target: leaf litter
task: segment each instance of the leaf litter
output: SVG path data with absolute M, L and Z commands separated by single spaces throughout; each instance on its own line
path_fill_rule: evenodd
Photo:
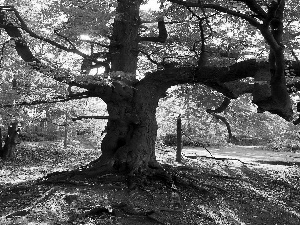
M 158 147 L 156 152 L 158 160 L 174 180 L 174 186 L 168 187 L 164 181 L 156 180 L 148 180 L 148 183 L 139 185 L 133 190 L 129 189 L 126 182 L 122 178 L 108 182 L 95 178 L 75 183 L 53 184 L 38 184 L 34 181 L 50 173 L 56 171 L 70 170 L 86 164 L 100 156 L 100 151 L 95 148 L 89 148 L 74 142 L 64 149 L 62 142 L 42 142 L 40 143 L 25 143 L 18 147 L 15 161 L 0 162 L 0 224 L 116 224 L 168 224 L 172 225 L 195 224 L 220 224 L 225 225 L 242 224 L 281 224 L 300 224 L 300 206 L 299 167 L 283 165 L 279 166 L 255 163 L 245 163 L 241 161 L 229 159 L 218 160 L 207 157 L 183 157 L 182 163 L 175 162 L 176 154 L 175 149 L 164 146 Z

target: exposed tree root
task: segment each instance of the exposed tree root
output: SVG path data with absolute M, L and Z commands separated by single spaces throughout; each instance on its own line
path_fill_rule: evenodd
M 148 179 L 151 179 L 156 176 L 157 179 L 168 180 L 169 185 L 171 185 L 171 176 L 167 177 L 167 173 L 165 173 L 161 166 L 159 167 L 146 167 L 142 169 L 138 170 L 140 172 L 133 172 L 126 170 L 122 171 L 114 169 L 111 164 L 107 164 L 102 166 L 97 166 L 86 167 L 71 171 L 54 172 L 46 176 L 38 181 L 37 183 L 53 183 L 77 185 L 81 185 L 81 183 L 89 179 L 102 183 L 119 182 L 126 182 L 130 190 L 134 189 L 138 186 L 140 186 L 146 183 Z
M 6 218 L 21 217 L 28 216 L 26 215 L 30 214 L 31 209 L 37 205 L 42 202 L 45 202 L 51 195 L 57 191 L 57 189 L 56 187 L 52 187 L 52 188 L 45 192 L 42 196 L 32 203 L 30 207 L 27 207 L 23 209 L 15 211 L 3 217 L 5 217 Z
M 193 190 L 200 194 L 200 197 L 206 200 L 210 195 L 212 189 L 222 193 L 226 192 L 224 189 L 203 183 L 192 175 L 184 173 L 181 168 L 172 167 L 171 165 L 163 165 L 158 168 L 144 168 L 141 172 L 127 173 L 113 169 L 112 166 L 110 169 L 102 167 L 91 167 L 72 171 L 56 172 L 48 175 L 38 183 L 53 183 L 77 185 L 86 184 L 87 180 L 91 179 L 92 183 L 96 182 L 99 183 L 110 183 L 121 182 L 127 185 L 129 191 L 138 189 L 143 190 L 147 190 L 144 188 L 152 183 L 161 182 L 174 193 L 174 197 L 178 192 L 180 195 L 180 189 L 184 189 L 188 188 Z M 237 178 L 226 176 L 219 176 L 225 179 L 240 180 Z
M 155 221 L 157 223 L 162 224 L 166 224 L 157 218 L 160 213 L 164 211 L 171 212 L 178 212 L 178 210 L 176 210 L 165 208 L 161 208 L 157 210 L 143 211 L 139 211 L 129 204 L 123 202 L 121 203 L 106 207 L 101 206 L 97 206 L 93 208 L 89 209 L 85 212 L 74 216 L 68 221 L 71 222 L 79 218 L 91 216 L 98 216 L 104 214 L 120 217 L 124 216 L 128 216 L 128 215 L 147 219 L 151 221 Z

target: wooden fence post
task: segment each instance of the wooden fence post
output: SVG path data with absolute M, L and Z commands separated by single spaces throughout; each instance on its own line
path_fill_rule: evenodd
M 181 116 L 179 113 L 179 116 L 177 118 L 177 145 L 176 160 L 177 162 L 181 162 L 181 158 L 182 144 L 182 136 L 181 121 Z

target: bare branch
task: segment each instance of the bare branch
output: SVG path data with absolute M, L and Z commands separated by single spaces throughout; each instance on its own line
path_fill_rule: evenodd
M 74 44 L 75 43 L 73 43 L 65 36 L 59 33 L 57 29 L 54 29 L 54 33 L 58 36 L 62 38 L 71 45 L 74 50 L 76 47 Z
M 110 45 L 102 44 L 102 43 L 90 40 L 83 40 L 81 41 L 85 42 L 96 45 L 106 48 L 112 47 Z
M 79 117 L 72 118 L 72 121 L 80 120 L 85 119 L 106 119 L 113 120 L 117 120 L 119 119 L 114 117 L 108 116 L 77 116 Z
M 294 50 L 292 48 L 291 53 L 292 55 L 298 64 L 300 65 L 300 61 L 296 54 Z
M 14 104 L 4 104 L 0 105 L 0 108 L 9 108 L 19 106 L 30 106 L 44 104 L 49 104 L 62 102 L 66 102 L 68 101 L 81 99 L 85 98 L 89 98 L 91 96 L 87 95 L 78 95 L 74 94 L 70 96 L 59 96 L 55 98 L 47 100 L 38 100 L 30 102 L 22 102 Z M 82 94 L 81 92 L 80 94 Z
M 141 50 L 140 51 L 141 53 L 146 56 L 148 60 L 154 64 L 158 65 L 160 63 L 151 58 L 151 55 Z
M 86 57 L 87 55 L 77 49 L 73 48 L 69 48 L 58 43 L 52 40 L 39 35 L 35 33 L 30 29 L 22 18 L 18 11 L 13 7 L 15 6 L 11 6 L 11 12 L 12 10 L 15 14 L 21 25 L 21 29 L 25 31 L 31 36 L 38 39 L 46 42 L 58 48 L 68 52 L 77 54 L 83 57 Z
M 214 9 L 215 10 L 221 12 L 237 17 L 241 18 L 247 21 L 252 25 L 255 27 L 259 27 L 260 25 L 260 23 L 254 18 L 245 14 L 232 10 L 229 9 L 219 5 L 213 4 L 203 4 L 200 2 L 197 3 L 193 2 L 189 2 L 181 0 L 167 0 L 170 2 L 174 3 L 187 7 L 194 7 Z
M 0 22 L 3 26 L 6 32 L 11 38 L 15 43 L 15 49 L 20 57 L 27 63 L 28 67 L 56 80 L 57 81 L 82 88 L 90 89 L 94 87 L 95 85 L 89 83 L 77 82 L 72 79 L 68 71 L 58 70 L 42 63 L 39 59 L 34 56 L 22 35 L 19 29 L 12 24 L 6 21 L 5 14 L 2 10 L 0 16 Z M 97 67 L 102 66 L 106 68 L 108 67 L 108 62 L 100 62 L 96 60 L 92 59 L 91 65 L 94 61 Z M 82 56 L 85 58 L 90 58 L 90 56 L 83 54 Z

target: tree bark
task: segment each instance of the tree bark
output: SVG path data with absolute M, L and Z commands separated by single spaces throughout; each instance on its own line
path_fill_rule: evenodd
M 293 120 L 293 115 L 292 106 L 289 94 L 287 89 L 285 75 L 284 47 L 282 42 L 283 32 L 283 15 L 285 4 L 284 0 L 278 1 L 272 1 L 268 9 L 268 17 L 264 21 L 263 25 L 259 29 L 270 47 L 269 57 L 270 77 L 270 82 L 271 96 L 259 101 L 255 101 L 253 102 L 259 106 L 258 111 L 261 112 L 268 111 L 272 113 L 276 114 L 289 121 Z
M 16 146 L 16 140 L 18 136 L 17 128 L 18 124 L 18 122 L 13 122 L 9 125 L 8 130 L 7 137 L 6 137 L 4 146 L 1 150 L 0 153 L 0 157 L 4 159 L 11 159 L 14 157 Z
M 111 93 L 102 99 L 106 102 L 109 117 L 106 129 L 107 132 L 101 144 L 102 156 L 91 164 L 91 170 L 96 173 L 112 169 L 119 171 L 125 171 L 130 173 L 141 172 L 158 166 L 155 156 L 155 144 L 157 132 L 156 111 L 158 102 L 165 90 L 166 89 L 158 90 L 159 87 L 150 82 L 134 83 L 135 79 L 130 80 L 122 79 L 113 81 Z M 132 74 L 134 78 L 137 69 L 138 51 L 138 42 L 139 40 L 138 31 L 140 24 L 139 12 L 140 0 L 125 0 L 118 2 L 117 12 L 119 16 L 115 19 L 110 50 L 111 60 L 111 68 L 112 72 L 119 71 Z
M 139 15 L 139 8 L 142 1 L 140 0 L 123 0 L 118 2 L 118 6 L 116 10 L 118 17 L 114 19 L 113 32 L 111 42 L 110 52 L 111 58 L 111 71 L 122 71 L 126 73 L 130 73 L 135 74 L 137 69 L 137 63 L 138 59 L 137 57 L 139 52 L 138 47 L 139 32 L 138 32 L 141 21 Z
M 101 148 L 102 154 L 99 159 L 91 163 L 91 169 L 97 173 L 97 171 L 104 172 L 102 171 L 113 169 L 119 171 L 125 171 L 131 173 L 140 172 L 159 167 L 155 155 L 155 145 L 157 133 L 156 110 L 158 102 L 165 90 L 159 91 L 156 85 L 149 83 L 144 83 L 141 85 L 136 85 L 132 98 L 121 98 L 119 94 L 121 94 L 116 92 L 107 103 L 107 109 L 109 116 L 114 119 L 109 119 L 106 128 L 107 133 L 103 140 L 102 139 Z

